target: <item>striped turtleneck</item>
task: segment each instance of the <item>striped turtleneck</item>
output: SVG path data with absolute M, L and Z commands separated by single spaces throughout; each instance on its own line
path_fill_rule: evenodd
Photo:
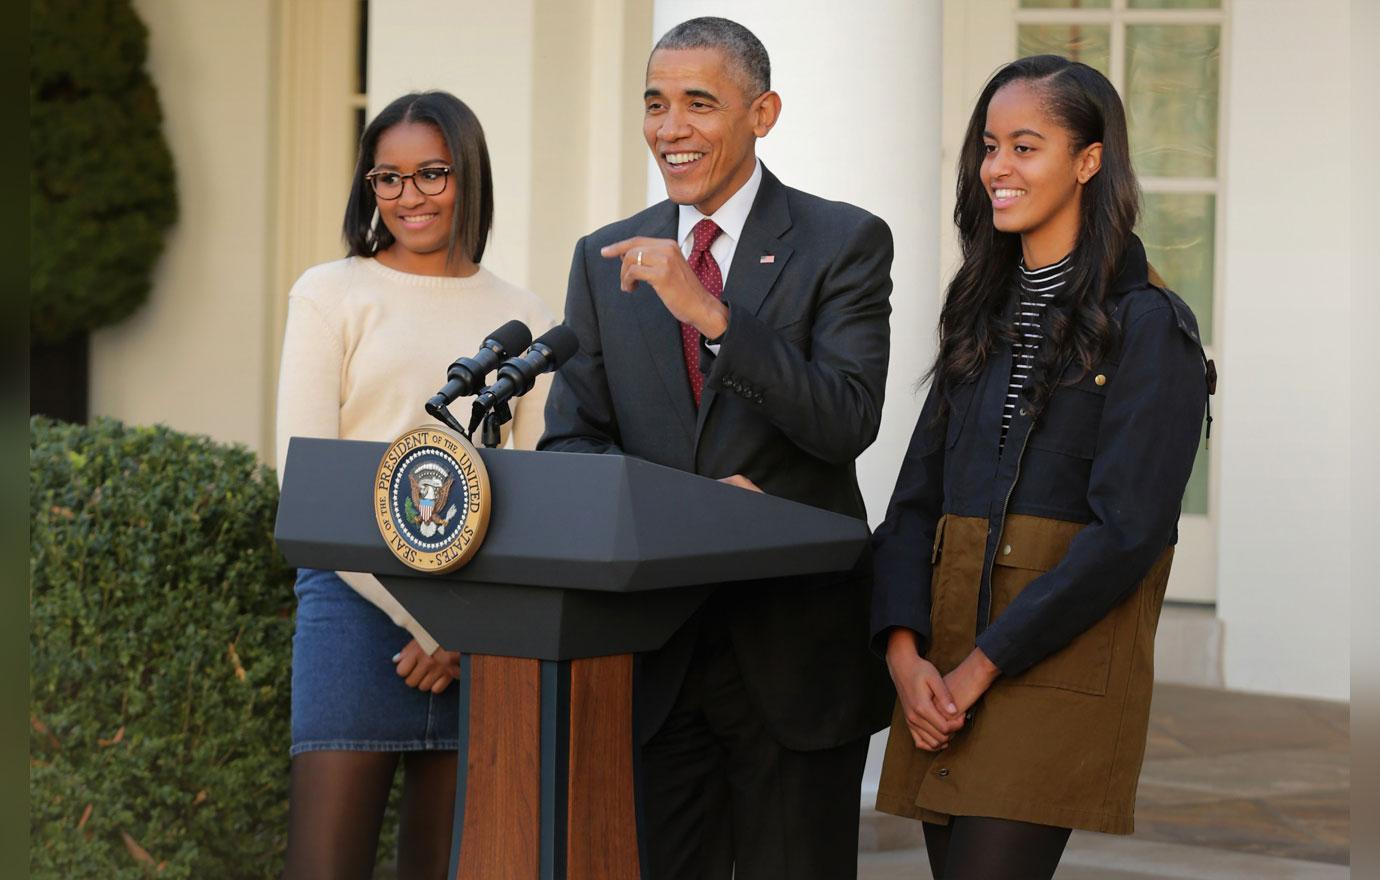
M 1001 443 L 1003 448 L 1021 393 L 1033 370 L 1035 358 L 1043 338 L 1042 321 L 1045 308 L 1066 285 L 1070 256 L 1066 257 L 1053 264 L 1039 269 L 1028 269 L 1022 260 L 1019 269 L 1020 300 L 1015 322 L 1016 338 L 1013 344 L 1012 372 L 1002 414 Z

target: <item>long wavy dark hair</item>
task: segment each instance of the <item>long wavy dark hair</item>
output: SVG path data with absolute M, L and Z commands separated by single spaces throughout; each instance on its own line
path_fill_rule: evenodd
M 1068 132 L 1075 153 L 1092 143 L 1102 143 L 1101 169 L 1083 186 L 1077 242 L 1071 255 L 1066 290 L 1045 308 L 1044 338 L 1024 393 L 1033 417 L 1042 412 L 1066 364 L 1077 361 L 1086 372 L 1119 345 L 1119 330 L 1109 316 L 1103 302 L 1115 279 L 1138 214 L 1141 192 L 1131 166 L 1124 109 L 1115 89 L 1103 75 L 1091 67 L 1052 54 L 1022 58 L 998 69 L 982 91 L 967 127 L 959 160 L 955 214 L 964 262 L 948 287 L 940 318 L 938 354 L 929 374 L 942 390 L 976 379 L 999 340 L 1012 341 L 1016 333 L 1007 309 L 1017 292 L 1016 272 L 1021 253 L 1020 234 L 1000 232 L 993 224 L 991 200 L 979 176 L 985 155 L 984 133 L 989 103 L 998 90 L 1012 82 L 1027 81 L 1040 93 L 1046 111 Z M 946 398 L 941 397 L 941 413 L 947 410 Z

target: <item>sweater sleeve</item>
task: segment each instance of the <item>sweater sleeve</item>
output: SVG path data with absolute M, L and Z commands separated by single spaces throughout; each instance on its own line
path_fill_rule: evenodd
M 280 489 L 290 438 L 296 436 L 336 439 L 340 437 L 340 394 L 344 355 L 344 347 L 339 335 L 330 327 L 317 304 L 302 296 L 290 296 L 279 374 L 276 427 L 276 460 Z
M 344 356 L 343 342 L 312 299 L 290 295 L 279 378 L 276 430 L 276 459 L 280 489 L 290 437 L 297 436 L 336 439 L 340 436 L 340 394 Z M 437 642 L 371 574 L 338 572 L 343 580 L 410 634 L 429 655 L 437 649 Z

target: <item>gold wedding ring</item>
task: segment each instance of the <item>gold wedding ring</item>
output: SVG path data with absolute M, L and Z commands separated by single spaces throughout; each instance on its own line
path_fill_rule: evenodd
M 643 266 L 643 253 L 640 249 L 637 254 L 636 262 L 638 266 Z

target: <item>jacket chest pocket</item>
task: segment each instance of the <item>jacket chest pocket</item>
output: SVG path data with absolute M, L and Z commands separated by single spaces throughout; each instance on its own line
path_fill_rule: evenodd
M 1096 453 L 1099 428 L 1106 396 L 1115 383 L 1116 363 L 1108 361 L 1099 365 L 1070 384 L 1060 384 L 1051 395 L 1044 412 L 1030 437 L 1029 447 L 1082 459 L 1092 459 Z M 1065 373 L 1066 381 L 1078 376 L 1082 368 L 1074 367 Z
M 1005 680 L 1014 685 L 1050 687 L 1098 696 L 1107 692 L 1110 675 L 1114 634 L 1116 630 L 1115 614 L 1108 614 L 1063 647 L 1036 663 L 1024 672 Z M 995 620 L 1026 587 L 1042 574 L 1055 566 L 1064 556 L 1073 533 L 1062 522 L 1057 528 L 1067 533 L 1055 538 L 1039 534 L 1043 529 L 1023 529 L 1014 536 L 1008 529 L 999 548 L 992 571 L 992 615 Z

